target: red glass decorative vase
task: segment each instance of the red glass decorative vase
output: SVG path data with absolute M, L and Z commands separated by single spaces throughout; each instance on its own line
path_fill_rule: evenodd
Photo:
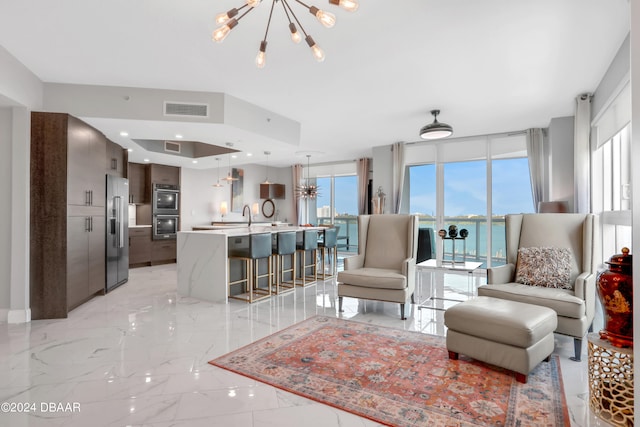
M 599 274 L 597 283 L 599 296 L 605 312 L 605 329 L 600 331 L 600 337 L 610 342 L 615 347 L 633 347 L 633 293 L 632 270 L 632 257 L 629 253 L 629 249 L 624 247 L 621 254 L 613 255 L 608 262 L 609 268 Z

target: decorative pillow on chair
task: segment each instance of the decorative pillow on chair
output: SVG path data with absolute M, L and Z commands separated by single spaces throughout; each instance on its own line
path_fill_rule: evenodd
M 573 290 L 573 285 L 570 281 L 571 265 L 571 253 L 569 249 L 564 248 L 542 247 L 519 248 L 515 282 L 527 285 L 566 289 Z

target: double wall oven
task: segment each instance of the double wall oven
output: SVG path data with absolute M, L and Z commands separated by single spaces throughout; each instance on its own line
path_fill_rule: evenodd
M 179 186 L 166 184 L 153 184 L 153 203 L 152 207 L 153 221 L 152 225 L 153 233 L 153 239 L 157 240 L 176 239 L 176 234 L 179 227 L 179 207 L 180 191 Z

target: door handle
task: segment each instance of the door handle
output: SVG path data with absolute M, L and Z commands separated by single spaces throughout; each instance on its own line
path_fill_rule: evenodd
M 85 205 L 90 205 L 90 191 L 88 190 L 86 191 L 85 192 Z

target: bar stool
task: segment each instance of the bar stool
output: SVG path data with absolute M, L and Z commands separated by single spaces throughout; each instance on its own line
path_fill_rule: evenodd
M 331 227 L 325 229 L 323 233 L 324 235 L 323 239 L 317 243 L 320 251 L 321 267 L 320 279 L 325 280 L 333 277 L 336 275 L 337 265 L 337 239 L 338 227 Z M 330 261 L 330 273 L 326 272 L 325 260 L 327 257 Z
M 318 241 L 317 230 L 303 230 L 300 234 L 301 240 L 297 240 L 296 247 L 296 252 L 301 255 L 301 267 L 299 271 L 299 276 L 296 281 L 296 285 L 300 286 L 304 286 L 315 283 L 317 280 L 317 255 Z M 308 251 L 311 251 L 311 258 L 313 262 L 309 264 L 306 264 Z M 308 268 L 312 268 L 313 275 L 307 275 L 306 273 Z M 306 281 L 309 279 L 314 279 L 311 281 Z
M 274 271 L 274 279 L 272 282 L 272 293 L 279 294 L 289 292 L 295 289 L 296 263 L 296 231 L 281 231 L 283 232 L 274 233 L 272 243 L 272 258 L 275 266 Z M 285 265 L 284 261 L 286 256 L 291 256 L 291 268 L 285 269 Z M 284 279 L 285 273 L 291 273 L 291 281 L 285 281 Z
M 258 233 L 249 235 L 249 246 L 230 249 L 228 258 L 229 268 L 228 287 L 229 285 L 229 298 L 233 298 L 251 303 L 271 296 L 271 288 L 270 284 L 272 276 L 271 261 L 271 233 Z M 231 282 L 231 260 L 240 260 L 244 261 L 246 274 L 244 278 Z M 245 283 L 245 293 L 237 295 L 232 295 L 231 291 L 231 287 L 240 283 Z M 259 274 L 259 260 L 267 258 L 267 273 L 263 274 Z M 267 276 L 267 288 L 259 288 L 259 279 Z

